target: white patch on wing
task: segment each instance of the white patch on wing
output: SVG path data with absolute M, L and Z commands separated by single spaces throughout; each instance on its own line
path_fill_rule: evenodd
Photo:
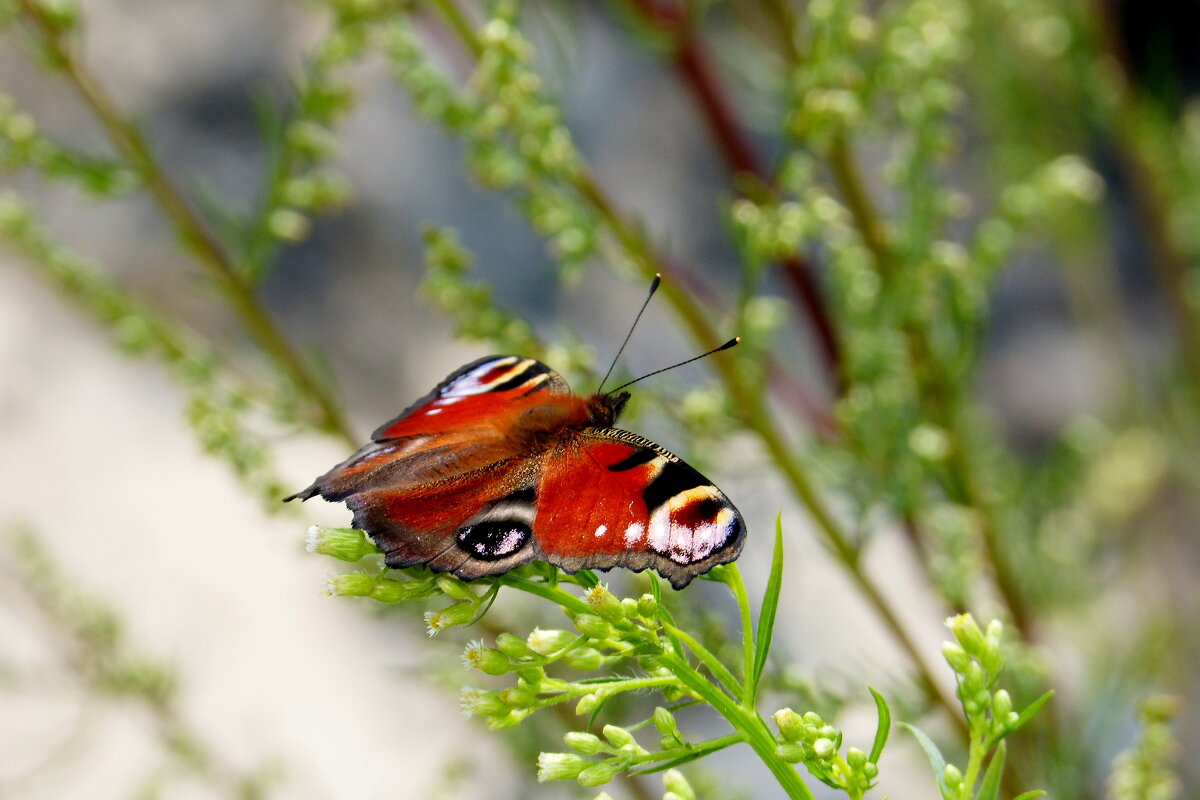
M 607 530 L 607 525 L 602 524 L 597 527 L 594 534 L 597 539 L 603 536 Z
M 736 522 L 733 510 L 713 486 L 698 486 L 677 494 L 657 509 L 651 520 L 652 533 L 650 545 L 655 551 L 683 565 L 701 561 L 721 546 L 733 535 Z M 721 506 L 711 518 L 694 525 L 677 522 L 675 517 L 690 506 L 707 500 L 716 501 Z M 654 532 L 656 524 L 661 525 L 655 537 Z M 657 521 L 660 516 L 664 518 L 663 522 Z
M 649 522 L 648 539 L 651 549 L 664 555 L 668 554 L 671 536 L 670 510 L 665 504 L 658 507 L 651 516 Z
M 514 355 L 504 358 L 487 362 L 461 376 L 442 392 L 442 402 L 449 403 L 459 398 L 487 392 L 491 387 L 499 385 L 519 373 L 527 369 L 534 363 L 532 359 L 520 359 Z M 480 378 L 496 369 L 510 365 L 513 366 L 491 380 L 484 382 Z
M 645 528 L 643 524 L 638 522 L 634 522 L 627 527 L 624 533 L 624 541 L 627 547 L 632 547 L 641 540 L 645 532 Z
M 431 408 L 424 412 L 428 415 L 434 415 L 442 413 L 443 409 L 439 408 Z

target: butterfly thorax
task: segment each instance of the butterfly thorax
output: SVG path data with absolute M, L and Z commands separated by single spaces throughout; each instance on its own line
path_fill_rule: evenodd
M 622 392 L 615 394 L 594 394 L 587 399 L 588 418 L 588 427 L 599 427 L 603 428 L 612 427 L 630 397 L 629 392 Z

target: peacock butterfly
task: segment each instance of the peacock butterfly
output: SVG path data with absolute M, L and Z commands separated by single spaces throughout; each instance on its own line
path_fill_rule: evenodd
M 487 356 L 457 369 L 425 396 L 372 434 L 372 442 L 286 500 L 320 497 L 328 501 L 344 501 L 353 512 L 353 527 L 365 531 L 383 552 L 389 568 L 423 565 L 467 579 L 499 574 L 531 561 L 544 560 L 569 572 L 592 568 L 654 569 L 679 590 L 714 566 L 736 560 L 747 535 L 744 520 L 725 494 L 685 462 L 650 439 L 613 427 L 630 395 L 620 389 L 587 397 L 572 394 L 564 378 L 537 360 L 511 355 Z

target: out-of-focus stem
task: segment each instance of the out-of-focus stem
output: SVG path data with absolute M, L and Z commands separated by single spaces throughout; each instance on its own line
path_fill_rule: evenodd
M 99 121 L 112 142 L 144 181 L 149 191 L 181 240 L 208 271 L 247 330 L 263 350 L 291 379 L 299 391 L 310 399 L 319 409 L 319 425 L 324 430 L 339 436 L 352 446 L 359 443 L 333 398 L 300 357 L 261 303 L 250 281 L 214 236 L 167 174 L 140 131 L 123 116 L 92 74 L 76 56 L 65 32 L 51 15 L 35 0 L 18 0 L 25 18 L 44 44 L 55 66 L 63 72 Z

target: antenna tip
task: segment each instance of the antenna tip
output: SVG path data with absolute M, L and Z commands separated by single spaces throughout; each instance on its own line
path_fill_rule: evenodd
M 652 281 L 650 291 L 651 295 L 658 287 L 661 282 L 661 273 L 656 273 Z
M 725 350 L 733 347 L 741 343 L 741 337 L 735 337 L 728 341 L 717 349 L 717 351 Z

